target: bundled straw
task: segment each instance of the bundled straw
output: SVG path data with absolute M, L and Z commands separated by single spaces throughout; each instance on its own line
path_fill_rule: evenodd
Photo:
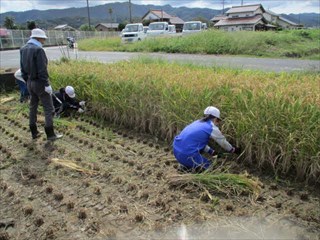
M 93 170 L 87 169 L 80 166 L 70 160 L 61 159 L 55 158 L 54 157 L 51 161 L 56 164 L 72 169 L 77 171 L 80 172 L 92 175 L 93 174 L 97 174 L 98 172 Z
M 234 194 L 238 195 L 242 193 L 248 192 L 257 196 L 259 193 L 262 185 L 260 181 L 248 178 L 248 176 L 244 174 L 216 173 L 204 173 L 200 174 L 191 174 L 177 175 L 170 177 L 169 184 L 173 186 L 182 185 L 186 184 L 191 183 L 200 187 L 206 190 L 223 193 L 227 195 Z

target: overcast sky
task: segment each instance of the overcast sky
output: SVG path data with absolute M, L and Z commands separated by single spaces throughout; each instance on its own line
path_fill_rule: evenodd
M 276 13 L 283 13 L 287 14 L 292 13 L 320 13 L 320 0 L 262 0 L 258 1 L 252 0 L 181 0 L 131 0 L 131 3 L 145 5 L 149 4 L 158 5 L 162 5 L 169 4 L 174 7 L 179 7 L 183 6 L 191 8 L 203 8 L 222 9 L 222 2 L 224 2 L 224 7 L 227 8 L 233 6 L 239 6 L 242 2 L 245 5 L 261 3 L 265 9 L 268 9 Z M 56 9 L 61 9 L 73 7 L 87 7 L 87 0 L 0 0 L 0 13 L 12 11 L 20 12 L 35 9 L 39 10 Z M 128 0 L 120 0 L 116 1 L 112 0 L 88 0 L 90 6 L 102 5 L 102 4 L 114 2 L 128 2 Z

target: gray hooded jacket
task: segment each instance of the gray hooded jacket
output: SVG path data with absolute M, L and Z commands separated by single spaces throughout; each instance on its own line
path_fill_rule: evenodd
M 43 48 L 32 43 L 28 42 L 27 44 L 20 49 L 20 65 L 21 69 L 22 77 L 25 81 L 37 81 L 42 82 L 45 86 L 49 86 L 49 77 L 47 69 L 48 61 L 45 53 Z

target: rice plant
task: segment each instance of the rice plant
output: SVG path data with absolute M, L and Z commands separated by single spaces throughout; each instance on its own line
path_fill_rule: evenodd
M 221 109 L 223 121 L 222 130 L 229 140 L 239 145 L 245 150 L 242 160 L 255 165 L 263 169 L 272 169 L 277 175 L 290 174 L 300 179 L 305 179 L 315 182 L 320 181 L 320 151 L 319 147 L 320 137 L 320 93 L 319 88 L 320 76 L 315 73 L 269 73 L 254 71 L 180 65 L 176 63 L 167 63 L 162 61 L 147 59 L 141 59 L 130 62 L 122 62 L 110 65 L 80 61 L 72 61 L 63 64 L 58 62 L 49 66 L 52 83 L 54 87 L 70 85 L 75 86 L 78 96 L 82 99 L 86 99 L 90 105 L 92 114 L 108 121 L 140 131 L 152 134 L 170 143 L 175 135 L 187 124 L 198 118 L 202 117 L 203 109 L 209 105 L 214 105 Z

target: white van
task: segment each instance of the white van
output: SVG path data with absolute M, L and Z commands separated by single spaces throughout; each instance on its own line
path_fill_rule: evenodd
M 164 35 L 169 33 L 169 24 L 166 22 L 154 22 L 149 24 L 149 28 L 147 32 L 147 36 L 157 36 Z
M 132 24 L 127 24 L 124 29 L 123 28 L 121 39 L 122 37 L 122 42 L 125 43 L 139 41 L 143 40 L 146 36 L 146 34 L 144 31 L 143 24 L 141 23 L 134 23 Z
M 168 33 L 171 34 L 175 34 L 176 32 L 176 26 L 174 25 L 168 25 Z
M 190 22 L 185 22 L 183 26 L 183 29 L 182 34 L 186 34 L 199 32 L 203 30 L 203 26 L 204 26 L 201 21 L 188 21 Z
M 143 28 L 145 33 L 147 33 L 147 32 L 149 28 L 150 27 L 144 26 Z

